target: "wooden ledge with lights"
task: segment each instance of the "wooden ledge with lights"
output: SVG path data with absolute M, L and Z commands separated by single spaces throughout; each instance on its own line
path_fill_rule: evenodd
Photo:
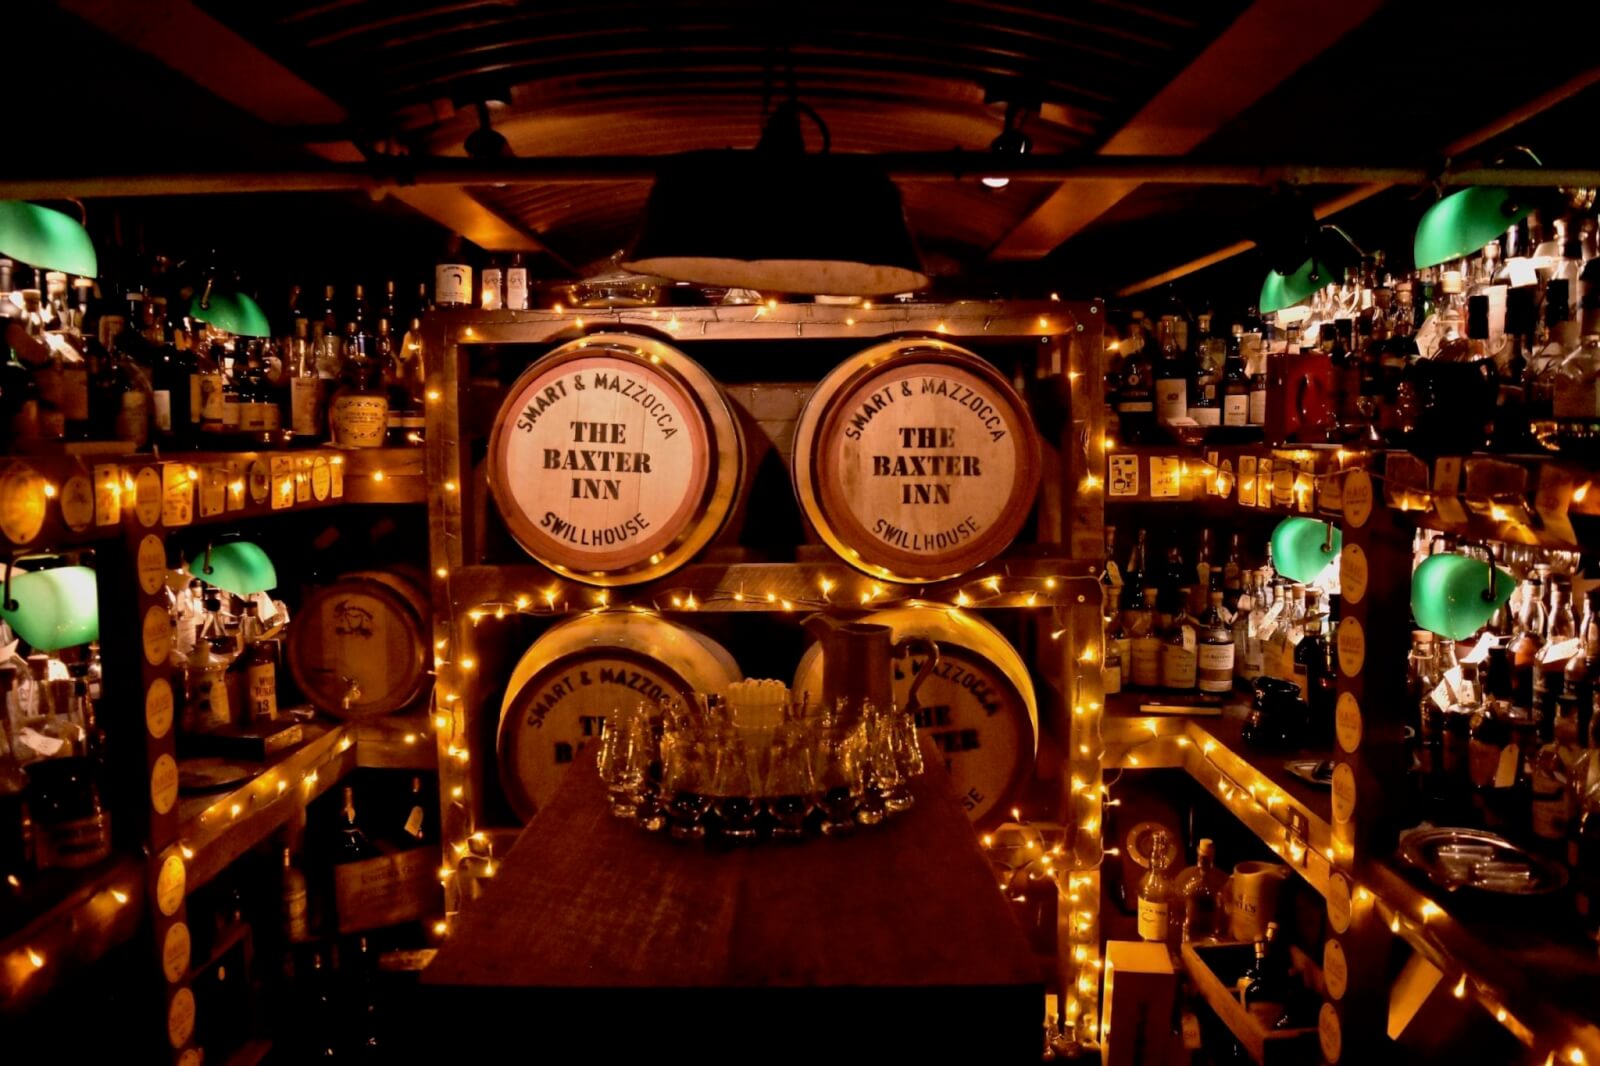
M 1013 551 L 986 566 L 979 572 L 948 581 L 909 585 L 876 580 L 840 562 L 695 562 L 653 583 L 612 589 L 598 588 L 564 578 L 537 564 L 467 566 L 449 573 L 455 594 L 473 620 L 512 613 L 561 614 L 628 605 L 651 611 L 741 611 L 774 612 L 883 607 L 912 599 L 966 608 L 1026 608 L 1059 605 L 1068 597 L 1068 577 L 1099 577 L 1101 562 Z
M 1313 788 L 1282 769 L 1285 760 L 1327 757 L 1327 751 L 1250 753 L 1239 736 L 1245 708 L 1236 702 L 1218 708 L 1219 714 L 1143 713 L 1140 706 L 1164 705 L 1159 695 L 1128 692 L 1109 698 L 1102 726 L 1106 769 L 1183 769 L 1324 898 L 1337 891 L 1354 907 L 1375 907 L 1392 934 L 1435 969 L 1459 999 L 1471 996 L 1523 1043 L 1555 1034 L 1600 1062 L 1600 955 L 1575 932 L 1565 939 L 1529 922 L 1507 922 L 1486 914 L 1472 914 L 1435 890 L 1427 890 L 1387 860 L 1358 862 L 1354 886 L 1342 882 L 1334 890 L 1329 859 L 1334 849 L 1330 792 Z
M 344 504 L 424 504 L 427 498 L 423 450 L 411 447 L 352 450 L 319 447 L 276 451 L 18 455 L 0 464 L 0 545 L 11 550 L 30 548 L 56 549 L 107 540 L 122 535 L 125 528 L 156 530 L 243 522 L 267 515 Z

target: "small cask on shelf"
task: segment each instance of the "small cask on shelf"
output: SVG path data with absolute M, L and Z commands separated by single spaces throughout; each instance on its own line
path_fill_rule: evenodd
M 496 743 L 503 789 L 514 812 L 529 819 L 552 799 L 565 771 L 586 742 L 598 739 L 607 714 L 643 703 L 661 704 L 678 700 L 690 702 L 696 692 L 721 692 L 743 676 L 736 662 L 722 646 L 694 629 L 652 615 L 620 610 L 582 615 L 551 627 L 531 645 L 512 671 L 503 699 Z
M 286 655 L 292 678 L 310 703 L 326 713 L 345 719 L 381 716 L 402 709 L 423 695 L 429 680 L 430 653 L 424 616 L 429 597 L 423 584 L 400 571 L 352 571 L 309 594 L 289 627 Z
M 493 429 L 488 460 L 488 484 L 511 534 L 532 556 L 559 573 L 591 584 L 612 586 L 652 580 L 682 566 L 716 535 L 732 508 L 743 474 L 743 443 L 733 410 L 712 377 L 683 353 L 659 340 L 626 334 L 596 334 L 559 347 L 530 366 L 510 388 Z
M 940 654 L 937 666 L 918 690 L 916 716 L 920 732 L 932 739 L 941 752 L 953 788 L 974 824 L 999 819 L 1016 789 L 1030 778 L 1037 749 L 1038 723 L 1036 699 L 1029 673 L 1019 653 L 994 627 L 971 614 L 940 605 L 916 603 L 871 613 L 865 620 L 891 628 L 895 642 L 914 636 L 937 643 Z M 801 658 L 792 691 L 816 695 L 822 691 L 823 671 L 822 645 L 814 642 Z M 903 701 L 922 664 L 918 656 L 910 655 L 893 663 L 895 699 Z
M 903 338 L 877 344 L 840 364 L 819 383 L 803 410 L 796 430 L 792 469 L 800 505 L 819 536 L 849 564 L 884 580 L 911 582 L 945 579 L 970 571 L 1002 552 L 1021 529 L 1032 507 L 1039 479 L 1039 450 L 1031 419 L 1021 398 L 989 363 L 968 351 L 935 339 Z

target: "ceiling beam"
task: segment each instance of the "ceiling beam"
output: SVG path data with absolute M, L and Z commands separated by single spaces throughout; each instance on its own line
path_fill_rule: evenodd
M 1448 158 L 1471 151 L 1574 96 L 1600 83 L 1600 65 L 1587 70 L 1533 98 L 1445 146 L 1440 154 Z M 1126 297 L 1150 290 L 1253 249 L 1257 245 L 1251 240 L 1241 240 L 1137 282 L 1125 286 L 1117 292 L 1117 296 Z M 1394 183 L 1373 182 L 1364 184 L 1316 205 L 1313 212 L 1318 220 L 1328 218 L 1393 187 Z M 1552 174 L 1551 186 L 1566 186 Z M 1576 186 L 1589 186 L 1587 182 L 1577 182 Z
M 1350 0 L 1309 6 L 1302 0 L 1257 0 L 1098 149 L 1100 155 L 1180 156 L 1190 152 L 1373 14 L 1386 0 Z M 1101 183 L 1063 185 L 1050 194 L 990 250 L 991 258 L 1003 260 L 1041 259 L 1113 208 L 1142 184 L 1132 180 L 1108 180 Z
M 344 107 L 188 0 L 60 0 L 58 5 L 128 46 L 155 59 L 217 97 L 274 127 L 343 126 L 351 117 Z M 490 251 L 530 251 L 546 254 L 567 270 L 573 266 L 536 236 L 476 199 L 465 189 L 393 187 L 387 193 L 441 225 Z M 306 145 L 307 150 L 332 162 L 348 163 L 363 157 L 359 147 L 347 140 Z

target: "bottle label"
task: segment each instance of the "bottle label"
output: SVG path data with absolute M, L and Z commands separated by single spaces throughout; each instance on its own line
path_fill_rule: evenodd
M 315 437 L 321 435 L 321 405 L 322 391 L 320 378 L 313 376 L 296 376 L 291 379 L 291 420 L 293 433 L 298 436 Z
M 1169 923 L 1169 905 L 1163 901 L 1153 901 L 1140 897 L 1138 903 L 1137 931 L 1142 940 L 1162 942 L 1167 939 Z
M 1197 661 L 1197 679 L 1199 690 L 1209 692 L 1228 692 L 1232 689 L 1235 652 L 1235 645 L 1230 642 L 1217 644 L 1201 643 L 1198 648 Z
M 1532 797 L 1530 815 L 1532 832 L 1541 839 L 1558 842 L 1564 841 L 1567 837 L 1571 819 L 1571 807 L 1568 792 L 1557 783 L 1557 789 L 1552 792 L 1537 791 L 1538 781 Z
M 1149 413 L 1154 410 L 1154 405 L 1151 400 L 1143 398 L 1118 401 L 1116 408 L 1120 414 L 1132 414 Z
M 1250 391 L 1248 399 L 1248 425 L 1264 425 L 1265 419 L 1266 393 L 1264 389 Z
M 1150 636 L 1136 638 L 1131 641 L 1132 680 L 1134 685 L 1142 687 L 1156 687 L 1161 681 L 1160 669 L 1162 646 L 1159 638 Z
M 465 305 L 470 302 L 472 283 L 472 267 L 464 264 L 438 264 L 436 268 L 435 302 L 441 306 L 454 306 Z
M 1197 680 L 1197 656 L 1194 649 L 1185 647 L 1181 644 L 1163 644 L 1160 649 L 1160 682 L 1163 687 L 1174 689 L 1195 689 Z
M 496 268 L 491 268 L 483 271 L 481 282 L 481 289 L 482 307 L 486 310 L 499 310 L 502 306 L 502 272 Z
M 198 425 L 202 419 L 203 413 L 201 375 L 192 373 L 189 377 L 189 420 L 192 425 Z
M 332 405 L 331 420 L 335 444 L 346 447 L 379 447 L 384 443 L 387 426 L 387 399 L 381 395 L 346 393 L 336 397 Z
M 189 724 L 192 731 L 207 731 L 226 726 L 230 723 L 231 717 L 229 710 L 225 673 L 219 668 L 207 668 L 192 678 L 194 682 L 189 694 Z
M 205 372 L 195 376 L 198 382 L 198 408 L 201 413 L 201 422 L 221 423 L 224 418 L 224 405 L 223 382 L 220 372 Z
M 275 665 L 270 662 L 251 664 L 246 671 L 250 717 L 254 721 L 272 721 L 278 716 Z
M 256 404 L 257 410 L 256 418 L 261 429 L 268 431 L 275 431 L 281 428 L 281 412 L 276 402 L 266 401 Z
M 1221 424 L 1221 409 L 1215 406 L 1198 406 L 1188 407 L 1188 417 L 1192 418 L 1197 425 L 1204 426 L 1217 426 Z
M 116 418 L 116 431 L 119 439 L 130 441 L 141 447 L 149 440 L 149 408 L 147 395 L 141 390 L 135 389 L 122 395 L 122 407 Z
M 1155 399 L 1157 416 L 1160 421 L 1167 422 L 1188 417 L 1187 390 L 1187 379 L 1183 378 L 1157 379 L 1155 386 Z
M 525 268 L 514 267 L 507 270 L 505 275 L 506 283 L 506 294 L 505 305 L 507 309 L 516 310 L 527 310 L 529 305 L 527 272 Z
M 81 365 L 72 365 L 65 368 L 62 373 L 62 390 L 61 405 L 65 418 L 69 421 L 83 422 L 89 419 L 89 393 L 87 369 Z
M 171 394 L 169 390 L 163 389 L 157 389 L 152 393 L 153 407 L 153 417 L 156 430 L 165 433 L 172 432 Z
M 1250 397 L 1246 394 L 1229 394 L 1224 397 L 1223 419 L 1222 424 L 1226 426 L 1244 426 L 1250 423 L 1249 411 L 1250 405 Z
M 1122 665 L 1120 660 L 1113 660 L 1108 657 L 1101 671 L 1103 695 L 1109 695 L 1120 693 L 1122 686 Z
M 242 406 L 236 394 L 225 394 L 221 406 L 221 424 L 224 429 L 237 429 L 242 428 Z
M 308 939 L 308 902 L 306 889 L 302 887 L 286 890 L 283 901 L 284 907 L 284 933 L 290 941 L 298 942 Z

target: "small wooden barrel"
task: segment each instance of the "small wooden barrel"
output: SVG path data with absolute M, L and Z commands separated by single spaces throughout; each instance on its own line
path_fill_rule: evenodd
M 561 346 L 530 366 L 511 387 L 493 428 L 488 457 L 488 479 L 495 501 L 514 538 L 532 555 L 558 573 L 595 585 L 612 586 L 653 580 L 683 565 L 716 535 L 732 508 L 743 473 L 743 442 L 734 412 L 714 380 L 686 355 L 658 340 L 626 334 L 596 334 Z
M 931 339 L 905 338 L 879 343 L 844 362 L 819 383 L 804 407 L 796 430 L 792 469 L 799 502 L 820 537 L 849 564 L 885 580 L 909 582 L 944 579 L 968 572 L 1002 552 L 1020 530 L 1032 506 L 1039 479 L 1039 448 L 1029 415 L 1020 397 L 989 363 L 954 345 Z
M 1037 705 L 1029 673 L 1019 653 L 995 628 L 971 614 L 935 604 L 916 604 L 874 612 L 866 620 L 891 627 L 895 642 L 915 635 L 938 643 L 940 662 L 918 692 L 918 728 L 940 748 L 954 786 L 974 824 L 1003 820 L 1007 802 L 1032 773 L 1039 735 Z M 823 659 L 821 645 L 813 643 L 802 656 L 792 690 L 817 694 L 822 689 Z M 903 700 L 924 659 L 913 652 L 893 662 L 895 699 Z
M 388 714 L 412 704 L 425 690 L 428 682 L 427 591 L 416 581 L 399 571 L 362 571 L 349 574 L 309 594 L 288 628 L 287 660 L 292 678 L 312 705 L 339 718 L 361 718 Z
M 695 692 L 720 692 L 743 676 L 736 662 L 723 647 L 700 632 L 656 616 L 626 611 L 585 614 L 552 627 L 535 641 L 513 669 L 502 704 L 497 743 L 502 784 L 511 807 L 526 820 L 551 800 L 568 765 L 587 742 L 598 737 L 606 716 L 644 701 L 691 700 Z

